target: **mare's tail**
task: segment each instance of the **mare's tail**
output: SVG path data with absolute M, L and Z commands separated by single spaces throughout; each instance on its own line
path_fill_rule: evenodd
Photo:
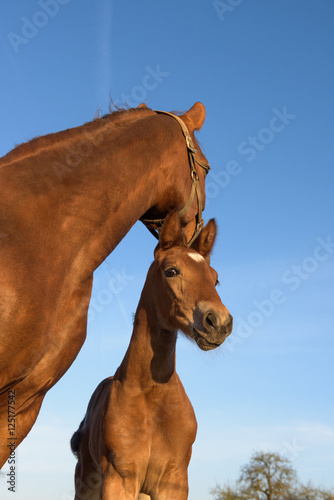
M 84 422 L 85 419 L 83 419 L 78 429 L 73 435 L 70 442 L 71 449 L 74 455 L 78 458 L 78 456 L 80 445 L 82 441 L 83 436 L 83 432 L 82 430 Z

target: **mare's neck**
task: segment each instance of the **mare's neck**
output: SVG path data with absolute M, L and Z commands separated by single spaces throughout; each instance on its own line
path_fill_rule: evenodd
M 174 187 L 175 177 L 165 173 L 172 172 L 176 162 L 169 158 L 170 154 L 165 146 L 170 137 L 163 128 L 157 124 L 157 115 L 147 111 L 126 119 L 125 115 L 119 121 L 113 120 L 85 126 L 36 140 L 10 155 L 2 170 L 12 180 L 4 195 L 3 205 L 11 207 L 10 217 L 20 219 L 20 225 L 8 219 L 8 224 L 20 227 L 22 232 L 21 239 L 31 241 L 33 255 L 38 253 L 35 248 L 43 248 L 52 261 L 57 262 L 58 270 L 64 268 L 71 282 L 77 283 L 87 279 L 117 245 L 139 218 L 154 206 L 159 213 L 169 210 L 168 202 L 173 206 L 178 206 Z M 178 141 L 173 153 L 185 145 Z M 170 193 L 170 201 L 166 202 L 166 193 Z M 22 211 L 22 203 L 30 209 Z M 186 166 L 183 175 L 189 177 Z M 13 207 L 17 207 L 17 214 L 13 212 Z M 3 232 L 11 232 L 5 228 Z
M 159 323 L 154 305 L 153 299 L 148 296 L 150 292 L 149 287 L 145 286 L 136 312 L 133 331 L 129 347 L 120 367 L 116 374 L 116 378 L 118 378 L 124 383 L 133 386 L 137 386 L 143 389 L 148 389 L 155 386 L 168 383 L 175 373 L 175 353 L 176 347 L 177 331 L 169 331 L 163 328 Z
M 104 128 L 96 130 L 92 137 L 92 143 L 96 146 L 86 163 L 86 157 L 68 176 L 69 186 L 68 193 L 69 208 L 66 215 L 69 221 L 69 227 L 77 231 L 79 225 L 83 230 L 78 235 L 81 245 L 80 252 L 77 257 L 79 267 L 84 262 L 88 274 L 98 266 L 120 242 L 137 220 L 153 206 L 162 195 L 162 190 L 165 186 L 159 165 L 162 161 L 162 154 L 158 146 L 152 163 L 152 152 L 148 146 L 148 136 L 151 131 L 149 126 L 142 126 L 142 118 L 146 122 L 144 114 L 137 119 L 118 124 L 109 123 Z M 66 174 L 64 174 L 63 190 L 66 189 Z

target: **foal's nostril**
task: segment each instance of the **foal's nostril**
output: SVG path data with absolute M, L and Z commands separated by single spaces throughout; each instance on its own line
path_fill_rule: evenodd
M 228 320 L 225 327 L 227 332 L 228 332 L 229 335 L 232 331 L 233 325 L 233 318 L 231 314 L 229 314 Z
M 206 314 L 204 318 L 204 325 L 209 328 L 211 329 L 213 328 L 217 328 L 218 324 L 218 319 L 216 315 L 210 312 Z

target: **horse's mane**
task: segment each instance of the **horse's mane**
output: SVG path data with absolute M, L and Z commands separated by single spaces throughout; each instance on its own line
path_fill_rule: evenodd
M 31 154 L 35 150 L 58 143 L 65 138 L 73 138 L 78 134 L 83 134 L 95 131 L 100 129 L 111 123 L 114 125 L 120 124 L 130 119 L 134 119 L 136 115 L 153 112 L 150 108 L 131 108 L 127 109 L 123 108 L 119 108 L 113 109 L 113 107 L 109 106 L 109 113 L 102 116 L 98 112 L 93 120 L 77 127 L 72 128 L 57 132 L 48 134 L 34 138 L 24 143 L 18 145 L 12 150 L 7 153 L 4 157 L 0 158 L 0 163 L 7 163 L 16 159 L 21 156 L 25 156 Z

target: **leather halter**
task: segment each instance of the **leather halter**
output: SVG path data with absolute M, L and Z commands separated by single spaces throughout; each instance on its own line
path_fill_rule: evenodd
M 159 114 L 165 114 L 171 116 L 179 123 L 186 141 L 189 163 L 190 167 L 191 187 L 190 195 L 187 204 L 180 210 L 178 214 L 180 218 L 187 214 L 192 204 L 196 193 L 198 207 L 198 211 L 196 215 L 196 227 L 194 233 L 187 246 L 191 245 L 198 235 L 203 227 L 204 223 L 202 216 L 203 206 L 198 174 L 196 168 L 195 163 L 206 170 L 207 173 L 210 169 L 210 165 L 201 163 L 196 156 L 196 150 L 194 147 L 192 139 L 184 122 L 176 115 L 172 113 L 163 111 L 155 111 Z M 158 240 L 165 218 L 157 219 L 146 219 L 140 218 L 139 219 Z M 152 225 L 158 226 L 156 230 L 152 226 Z

